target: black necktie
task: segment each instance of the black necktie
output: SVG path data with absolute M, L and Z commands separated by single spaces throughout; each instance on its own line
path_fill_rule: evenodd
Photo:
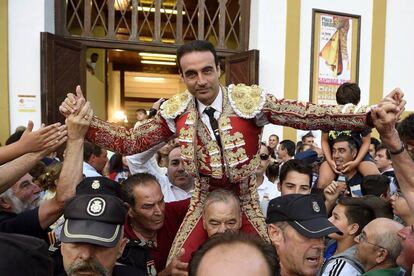
M 215 118 L 214 115 L 215 109 L 211 107 L 207 107 L 204 111 L 204 113 L 206 113 L 208 115 L 210 123 L 212 129 L 217 142 L 221 148 L 221 143 L 218 126 L 218 122 Z

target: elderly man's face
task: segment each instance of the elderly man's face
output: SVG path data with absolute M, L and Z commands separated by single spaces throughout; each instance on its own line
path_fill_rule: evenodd
M 240 229 L 242 220 L 241 215 L 240 208 L 237 204 L 235 200 L 230 199 L 226 202 L 224 201 L 220 201 L 208 203 L 204 210 L 203 215 L 203 226 L 207 233 L 208 237 L 218 234 L 230 231 L 237 231 Z
M 355 254 L 357 258 L 361 263 L 366 271 L 370 270 L 377 265 L 376 259 L 377 257 L 377 251 L 381 249 L 376 243 L 375 226 L 370 223 L 365 226 L 360 235 L 355 238 L 357 245 Z
M 61 248 L 63 259 L 64 268 L 68 276 L 83 275 L 92 275 L 103 276 L 112 275 L 112 271 L 117 259 L 121 256 L 127 241 L 127 239 L 121 238 L 115 247 L 106 248 L 106 247 L 84 243 L 62 243 Z
M 15 199 L 11 199 L 12 209 L 16 213 L 20 213 L 26 210 L 34 208 L 39 205 L 40 195 L 41 190 L 39 186 L 33 183 L 33 178 L 30 174 L 26 174 L 16 182 L 11 188 Z
M 273 245 L 276 249 L 280 260 L 279 260 L 282 271 L 286 273 L 286 275 L 302 275 L 311 276 L 315 275 L 322 265 L 323 259 L 322 255 L 324 248 L 324 243 L 323 238 L 307 238 L 298 233 L 294 228 L 287 224 L 282 229 L 271 223 L 268 227 L 268 233 Z
M 130 206 L 128 213 L 128 215 L 131 219 L 132 223 L 138 230 L 146 233 L 160 229 L 164 225 L 165 207 L 164 197 L 163 195 L 160 186 L 156 181 L 150 181 L 142 185 L 135 186 L 133 190 L 135 201 L 135 206 Z
M 414 263 L 414 227 L 413 225 L 405 227 L 398 232 L 399 237 L 401 238 L 402 250 L 396 261 L 398 265 L 402 267 L 410 274 Z

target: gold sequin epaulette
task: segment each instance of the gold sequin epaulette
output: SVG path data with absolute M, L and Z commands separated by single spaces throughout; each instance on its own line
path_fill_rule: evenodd
M 265 103 L 266 99 L 265 94 L 261 88 L 257 85 L 247 86 L 243 84 L 238 84 L 236 85 L 230 85 L 228 88 L 228 95 L 230 103 L 233 109 L 237 115 L 243 118 L 248 119 L 254 118 L 256 115 L 260 113 Z
M 192 99 L 192 95 L 187 91 L 183 92 L 175 95 L 168 100 L 163 103 L 160 108 L 161 110 L 160 112 L 162 116 L 166 119 L 174 119 L 178 116 L 182 114 L 186 109 L 188 104 L 191 100 Z

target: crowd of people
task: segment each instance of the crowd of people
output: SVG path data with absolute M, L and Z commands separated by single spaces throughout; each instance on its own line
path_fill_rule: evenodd
M 78 86 L 74 94 L 70 93 L 59 108 L 67 121 L 35 129 L 31 121 L 25 128 L 17 130 L 0 149 L 0 228 L 1 270 L 8 275 L 326 275 L 411 275 L 414 263 L 414 179 L 410 173 L 414 166 L 414 113 L 401 120 L 405 102 L 402 91 L 395 89 L 374 107 L 357 107 L 361 92 L 356 84 L 344 83 L 337 91 L 338 106 L 321 106 L 277 99 L 264 93 L 258 86 L 235 85 L 227 88 L 219 84 L 220 69 L 214 47 L 206 41 L 194 41 L 179 48 L 177 56 L 180 73 L 188 90 L 166 101 L 161 99 L 155 103 L 148 116 L 146 110 L 137 110 L 137 123 L 130 129 L 99 120 Z M 270 123 L 310 130 L 319 129 L 323 131 L 321 145 L 317 145 L 312 130 L 305 134 L 300 141 L 282 140 L 275 133 L 261 143 L 262 126 Z M 371 137 L 371 128 L 377 128 L 379 139 Z

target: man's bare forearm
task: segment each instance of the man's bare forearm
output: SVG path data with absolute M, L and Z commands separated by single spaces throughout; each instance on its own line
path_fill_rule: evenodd
M 414 163 L 411 157 L 405 149 L 404 151 L 398 154 L 391 154 L 391 158 L 393 165 L 394 171 L 398 181 L 400 187 L 407 200 L 407 202 L 413 212 L 414 210 L 414 178 L 412 174 L 414 170 Z M 403 144 L 399 137 L 398 132 L 395 130 L 386 134 L 388 135 L 382 135 L 381 138 L 382 143 L 386 145 L 388 149 L 392 152 L 396 152 L 400 149 Z
M 29 172 L 32 167 L 44 157 L 39 151 L 35 153 L 27 153 L 7 163 L 0 167 L 0 175 L 3 175 L 0 179 L 0 193 L 2 193 L 8 189 L 20 179 L 24 175 Z
M 57 185 L 55 197 L 44 202 L 42 204 L 39 209 L 39 221 L 42 228 L 45 229 L 59 218 L 63 213 L 65 202 L 69 199 L 74 196 L 77 184 L 81 181 L 82 177 L 83 147 L 84 143 L 84 139 L 79 139 L 73 140 L 69 139 L 67 143 L 65 158 L 60 176 Z

